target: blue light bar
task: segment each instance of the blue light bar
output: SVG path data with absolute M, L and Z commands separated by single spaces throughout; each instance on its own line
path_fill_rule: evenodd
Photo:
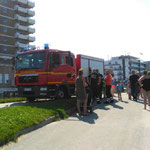
M 44 49 L 49 49 L 49 44 L 45 43 L 47 44 L 44 44 Z
M 28 49 L 28 47 L 24 47 L 24 51 L 27 51 Z

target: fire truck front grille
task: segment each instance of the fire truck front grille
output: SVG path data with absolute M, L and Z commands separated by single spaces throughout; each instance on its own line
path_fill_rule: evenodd
M 38 82 L 38 76 L 19 76 L 19 83 L 33 83 Z

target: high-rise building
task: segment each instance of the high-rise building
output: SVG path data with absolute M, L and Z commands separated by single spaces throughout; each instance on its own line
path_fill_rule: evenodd
M 128 55 L 126 56 L 112 57 L 112 59 L 108 61 L 105 62 L 105 67 L 106 71 L 108 69 L 112 70 L 114 75 L 117 80 L 126 80 L 130 75 L 132 70 L 136 71 L 138 73 L 142 73 L 142 71 L 146 69 L 146 63 L 136 57 L 130 56 Z
M 29 44 L 35 41 L 35 37 L 31 36 L 31 34 L 35 33 L 35 28 L 31 26 L 35 25 L 35 21 L 32 17 L 35 15 L 35 11 L 32 9 L 35 7 L 35 3 L 29 0 L 0 0 L 0 92 L 1 94 L 4 90 L 5 91 L 13 90 L 14 84 L 14 74 L 13 67 L 14 57 L 17 53 L 18 52 L 24 50 L 24 47 L 28 47 L 33 48 L 34 46 Z
M 150 61 L 146 61 L 146 68 L 149 72 L 150 70 Z

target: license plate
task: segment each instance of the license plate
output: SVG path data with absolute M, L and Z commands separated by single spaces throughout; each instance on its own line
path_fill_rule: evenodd
M 32 89 L 30 88 L 24 88 L 24 91 L 32 91 Z

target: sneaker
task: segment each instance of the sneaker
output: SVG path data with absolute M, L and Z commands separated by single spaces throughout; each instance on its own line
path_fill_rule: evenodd
M 110 98 L 107 98 L 105 102 L 103 103 L 107 104 L 110 103 Z
M 114 100 L 112 96 L 110 99 L 110 103 L 113 103 Z

